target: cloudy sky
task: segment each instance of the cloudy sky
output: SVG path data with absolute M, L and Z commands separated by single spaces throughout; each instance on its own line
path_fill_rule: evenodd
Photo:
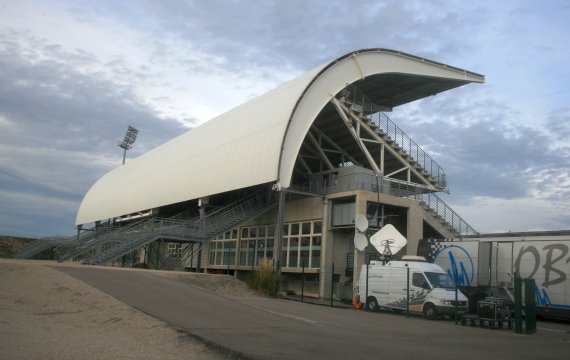
M 486 84 L 468 86 L 395 109 L 389 116 L 436 159 L 447 172 L 450 194 L 441 196 L 480 232 L 570 229 L 570 22 L 570 1 L 448 1 L 284 0 L 244 1 L 220 0 L 114 1 L 0 0 L 0 234 L 22 236 L 73 235 L 76 211 L 84 194 L 99 177 L 122 163 L 122 150 L 117 146 L 129 124 L 141 130 L 136 143 L 127 156 L 133 158 L 192 128 L 317 66 L 355 49 L 377 47 L 399 50 L 486 75 Z

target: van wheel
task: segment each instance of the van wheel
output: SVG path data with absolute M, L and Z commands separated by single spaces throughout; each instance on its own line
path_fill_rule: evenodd
M 372 311 L 374 312 L 378 311 L 379 307 L 378 303 L 375 297 L 369 297 L 367 300 L 366 304 L 368 311 Z
M 431 320 L 433 320 L 437 318 L 437 310 L 433 304 L 432 303 L 428 303 L 424 305 L 423 310 L 423 314 L 424 318 Z

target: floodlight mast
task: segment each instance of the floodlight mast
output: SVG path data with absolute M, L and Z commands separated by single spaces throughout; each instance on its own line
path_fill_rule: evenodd
M 126 155 L 126 151 L 132 148 L 133 145 L 136 140 L 138 132 L 138 129 L 135 128 L 129 125 L 126 133 L 124 138 L 122 142 L 117 145 L 124 150 L 123 155 L 123 160 L 122 164 L 124 165 L 125 163 Z

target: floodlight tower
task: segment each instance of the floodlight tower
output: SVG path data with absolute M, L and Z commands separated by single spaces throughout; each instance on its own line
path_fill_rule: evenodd
M 126 151 L 132 148 L 133 145 L 136 140 L 137 135 L 139 131 L 135 128 L 129 125 L 126 133 L 124 138 L 122 142 L 117 145 L 124 150 L 123 156 L 123 160 L 122 164 L 125 164 L 126 155 Z

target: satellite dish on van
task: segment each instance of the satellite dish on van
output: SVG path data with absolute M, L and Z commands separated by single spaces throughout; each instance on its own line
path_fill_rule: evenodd
M 368 244 L 368 240 L 364 234 L 360 233 L 356 233 L 355 235 L 354 242 L 355 248 L 360 251 L 364 251 L 366 247 Z
M 387 255 L 395 255 L 407 244 L 407 240 L 393 225 L 387 224 L 380 230 L 370 237 L 370 242 L 376 249 L 380 254 Z
M 365 233 L 368 228 L 369 224 L 368 220 L 366 216 L 362 214 L 357 214 L 355 220 L 355 226 L 358 231 L 362 233 Z

